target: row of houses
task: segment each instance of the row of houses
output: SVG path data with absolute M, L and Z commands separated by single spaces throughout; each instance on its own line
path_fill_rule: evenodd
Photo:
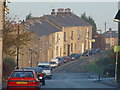
M 57 12 L 53 8 L 50 15 L 45 15 L 41 17 L 35 17 L 25 21 L 24 24 L 23 24 L 26 31 L 32 32 L 35 33 L 31 35 L 32 38 L 30 43 L 21 50 L 22 53 L 24 53 L 24 55 L 20 55 L 19 62 L 19 66 L 21 67 L 25 67 L 36 66 L 38 62 L 49 62 L 51 58 L 59 57 L 68 56 L 73 53 L 82 53 L 86 50 L 91 50 L 92 46 L 92 26 L 88 23 L 86 22 L 76 15 L 72 13 L 71 9 L 67 8 L 65 9 L 58 9 Z
M 101 34 L 97 33 L 93 36 L 96 36 L 94 37 L 95 41 L 93 44 L 94 49 L 95 48 L 99 48 L 103 50 L 113 49 L 116 44 L 117 46 L 118 42 L 118 32 L 114 30 L 111 29 L 113 28 L 109 28 L 109 30 Z

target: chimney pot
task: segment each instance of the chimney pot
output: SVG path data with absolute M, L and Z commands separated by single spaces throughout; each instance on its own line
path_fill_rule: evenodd
M 62 8 L 58 9 L 57 14 L 57 15 L 60 14 L 64 14 L 64 10 L 65 9 Z
M 52 9 L 51 15 L 55 15 L 55 9 Z
M 71 9 L 70 8 L 66 8 L 65 11 L 66 14 L 71 14 Z

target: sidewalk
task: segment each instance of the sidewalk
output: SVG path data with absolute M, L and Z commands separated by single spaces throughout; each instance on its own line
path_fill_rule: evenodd
M 3 85 L 2 86 L 2 90 L 7 90 L 7 81 L 3 81 L 2 83 Z
M 92 73 L 88 75 L 89 78 L 94 79 L 94 82 L 100 83 L 108 85 L 115 87 L 117 87 L 117 85 L 115 83 L 115 79 L 113 78 L 100 78 L 100 81 L 98 81 L 98 75 L 92 74 Z

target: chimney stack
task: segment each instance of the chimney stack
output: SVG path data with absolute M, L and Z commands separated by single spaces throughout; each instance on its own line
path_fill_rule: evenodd
M 57 14 L 57 15 L 61 14 L 64 14 L 64 10 L 65 9 L 62 8 L 58 9 Z
M 70 8 L 66 8 L 65 10 L 65 14 L 71 14 L 71 9 Z
M 51 15 L 55 15 L 55 9 L 52 9 Z
M 112 31 L 112 28 L 109 28 L 109 31 Z

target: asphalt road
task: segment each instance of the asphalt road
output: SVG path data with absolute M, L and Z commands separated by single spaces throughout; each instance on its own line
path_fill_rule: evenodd
M 90 73 L 86 72 L 83 71 L 82 68 L 85 63 L 90 61 L 91 60 L 87 58 L 89 57 L 85 58 L 83 58 L 79 60 L 73 61 L 62 65 L 52 70 L 52 75 L 53 73 L 52 79 L 46 79 L 46 84 L 45 86 L 41 86 L 41 90 L 60 90 L 58 89 L 62 90 L 60 89 L 64 90 L 68 90 L 69 87 L 69 90 L 79 90 L 79 88 L 82 88 L 82 90 L 86 88 L 90 89 L 91 90 L 98 90 L 98 88 L 101 88 L 103 90 L 117 90 L 114 87 L 99 83 L 95 82 L 95 80 L 94 79 L 90 79 L 89 76 Z
M 47 79 L 46 81 L 46 85 L 41 87 L 44 88 L 104 88 L 102 89 L 109 88 L 114 88 L 114 87 L 102 84 L 95 82 L 95 80 L 94 79 L 90 79 L 89 76 L 90 73 L 89 73 L 82 71 L 81 67 L 84 65 L 84 62 L 85 64 L 87 59 L 88 61 L 88 58 L 85 58 L 71 62 L 65 64 L 54 69 L 53 70 L 53 75 L 51 80 Z
M 46 80 L 46 85 L 41 87 L 44 88 L 113 88 L 115 87 L 105 85 L 103 84 L 98 83 L 94 82 L 94 80 L 89 78 L 88 75 L 90 73 L 53 73 L 53 78 L 50 80 Z

